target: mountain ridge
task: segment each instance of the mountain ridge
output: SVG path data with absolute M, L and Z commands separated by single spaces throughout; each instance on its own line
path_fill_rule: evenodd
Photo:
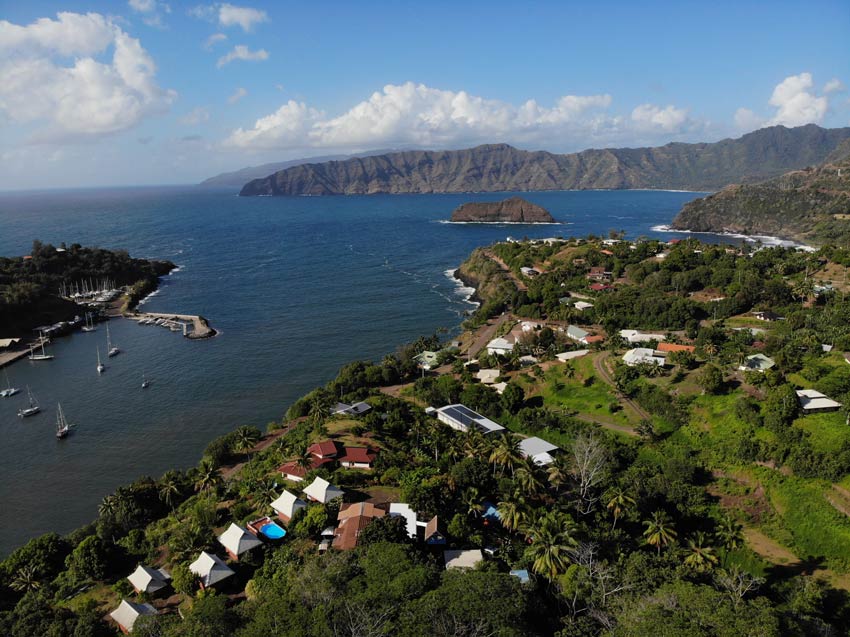
M 669 189 L 713 191 L 735 182 L 758 182 L 791 170 L 823 162 L 844 141 L 850 138 L 850 128 L 826 129 L 812 124 L 791 129 L 777 125 L 738 137 L 710 143 L 671 143 L 657 147 L 609 149 L 592 149 L 570 154 L 519 150 L 507 144 L 487 144 L 464 150 L 433 151 L 413 150 L 293 166 L 245 184 L 239 195 L 327 195 L 350 194 L 480 192 L 592 189 Z

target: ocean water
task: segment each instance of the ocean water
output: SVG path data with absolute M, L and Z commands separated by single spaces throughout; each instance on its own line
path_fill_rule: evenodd
M 124 352 L 108 362 L 105 374 L 96 374 L 96 347 L 105 348 L 105 328 L 58 339 L 49 348 L 56 360 L 45 362 L 20 361 L 6 368 L 15 387 L 30 385 L 44 412 L 24 421 L 15 416 L 26 394 L 0 400 L 0 556 L 45 531 L 67 532 L 93 519 L 102 496 L 142 475 L 159 476 L 170 468 L 195 465 L 208 441 L 245 423 L 261 427 L 281 417 L 295 399 L 333 377 L 340 366 L 354 359 L 379 359 L 398 345 L 441 328 L 456 330 L 465 312 L 474 309 L 462 287 L 448 276 L 475 247 L 512 237 L 580 236 L 622 229 L 630 236 L 684 236 L 652 230 L 670 221 L 683 204 L 700 193 L 644 191 L 600 191 L 520 193 L 524 197 L 547 208 L 560 223 L 542 226 L 445 224 L 455 206 L 470 200 L 498 200 L 511 194 L 240 198 L 231 190 L 170 187 L 0 193 L 0 255 L 27 255 L 33 239 L 128 250 L 132 256 L 169 259 L 181 266 L 146 303 L 144 309 L 205 315 L 221 335 L 195 343 L 167 330 L 120 319 L 111 321 L 112 338 Z M 77 428 L 67 440 L 57 441 L 53 435 L 57 401 Z M 152 385 L 141 389 L 143 373 Z

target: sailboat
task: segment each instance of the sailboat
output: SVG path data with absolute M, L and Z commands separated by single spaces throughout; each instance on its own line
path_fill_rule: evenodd
M 87 312 L 85 316 L 86 320 L 86 324 L 80 329 L 84 332 L 92 332 L 97 330 L 94 324 L 90 313 Z
M 19 393 L 20 389 L 11 386 L 9 378 L 8 373 L 4 370 L 5 377 L 7 386 L 6 389 L 0 390 L 0 398 L 7 398 Z
M 57 416 L 56 435 L 57 439 L 63 439 L 69 434 L 72 426 L 66 419 L 62 409 L 61 404 L 57 404 Z
M 29 400 L 29 407 L 21 409 L 17 412 L 19 417 L 24 418 L 32 416 L 36 414 L 40 411 L 40 407 L 38 404 L 29 387 L 27 385 L 28 402 Z
M 150 385 L 150 381 L 147 380 L 145 375 L 143 371 L 143 379 L 141 387 L 144 389 L 148 388 Z
M 49 355 L 45 353 L 44 345 L 46 340 L 43 335 L 40 338 L 41 350 L 41 354 L 36 354 L 34 349 L 31 345 L 30 351 L 29 360 L 35 361 L 46 360 L 50 360 L 54 358 L 54 355 Z
M 108 357 L 112 357 L 120 353 L 121 350 L 116 346 L 112 345 L 109 328 L 108 322 L 106 327 L 107 333 L 107 343 Z
M 97 370 L 98 374 L 102 374 L 106 367 L 102 364 L 99 352 L 99 347 L 97 347 L 97 359 L 98 361 L 97 366 Z

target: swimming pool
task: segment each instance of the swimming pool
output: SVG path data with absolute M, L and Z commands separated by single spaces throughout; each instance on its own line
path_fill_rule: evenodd
M 286 530 L 281 527 L 274 522 L 270 522 L 265 524 L 260 528 L 260 532 L 268 538 L 271 539 L 279 539 L 283 538 L 286 534 Z

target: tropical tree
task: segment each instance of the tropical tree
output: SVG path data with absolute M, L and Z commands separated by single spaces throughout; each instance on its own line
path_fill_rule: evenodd
M 313 454 L 306 450 L 297 456 L 294 461 L 297 467 L 298 467 L 306 472 L 312 469 L 315 458 L 314 458 Z
M 175 505 L 181 497 L 183 490 L 183 483 L 177 471 L 168 471 L 163 476 L 159 482 L 159 494 L 161 499 L 169 508 L 173 510 Z
M 515 476 L 516 481 L 521 490 L 527 495 L 534 498 L 544 491 L 544 484 L 540 476 L 541 471 L 539 467 L 531 457 L 522 460 L 516 471 Z
M 505 468 L 510 468 L 512 475 L 514 474 L 515 468 L 522 456 L 521 455 L 519 445 L 519 439 L 509 433 L 504 433 L 497 441 L 490 454 L 489 462 L 495 466 L 500 467 L 500 476 L 503 475 Z
M 705 572 L 712 569 L 716 565 L 718 560 L 713 547 L 707 545 L 707 538 L 704 532 L 698 531 L 693 537 L 688 540 L 688 545 L 689 553 L 685 558 L 684 562 L 686 566 L 698 572 Z
M 222 481 L 221 475 L 217 467 L 206 459 L 197 466 L 196 473 L 195 487 L 196 491 L 205 491 L 210 490 L 218 486 Z
M 643 534 L 646 539 L 647 544 L 655 547 L 659 556 L 662 547 L 666 547 L 676 541 L 677 534 L 670 518 L 664 511 L 656 510 L 652 515 L 651 519 L 643 523 L 646 528 Z
M 34 564 L 27 564 L 20 567 L 15 573 L 10 584 L 11 589 L 24 593 L 38 590 L 42 586 L 37 569 Z
M 719 523 L 715 531 L 715 536 L 720 545 L 724 548 L 725 552 L 724 559 L 725 563 L 729 553 L 741 547 L 744 541 L 743 526 L 730 516 L 726 515 Z
M 612 531 L 616 526 L 619 518 L 624 511 L 634 506 L 635 502 L 634 498 L 630 497 L 622 487 L 617 487 L 609 493 L 608 500 L 606 507 L 612 514 L 614 519 L 612 526 Z
M 558 456 L 553 463 L 549 464 L 547 468 L 547 478 L 550 484 L 554 489 L 558 490 L 568 484 L 570 479 L 570 470 L 565 456 Z
M 254 427 L 242 426 L 237 429 L 235 433 L 235 446 L 236 450 L 245 452 L 246 456 L 246 463 L 250 458 L 250 451 L 254 448 L 261 438 L 262 436 L 261 432 Z
M 608 451 L 600 438 L 591 433 L 578 436 L 573 444 L 572 463 L 572 475 L 577 484 L 578 492 L 577 508 L 582 515 L 589 514 L 594 508 L 599 498 L 597 489 L 607 477 L 610 460 Z
M 516 531 L 524 527 L 527 517 L 527 508 L 521 497 L 517 497 L 507 500 L 498 502 L 497 508 L 502 526 L 509 531 Z
M 570 561 L 569 552 L 577 543 L 574 537 L 575 525 L 570 516 L 556 511 L 550 511 L 526 528 L 526 533 L 532 542 L 528 550 L 533 570 L 551 581 L 567 571 Z
M 479 490 L 475 487 L 468 487 L 463 494 L 463 503 L 467 510 L 467 514 L 473 517 L 479 517 L 483 511 L 483 507 Z

